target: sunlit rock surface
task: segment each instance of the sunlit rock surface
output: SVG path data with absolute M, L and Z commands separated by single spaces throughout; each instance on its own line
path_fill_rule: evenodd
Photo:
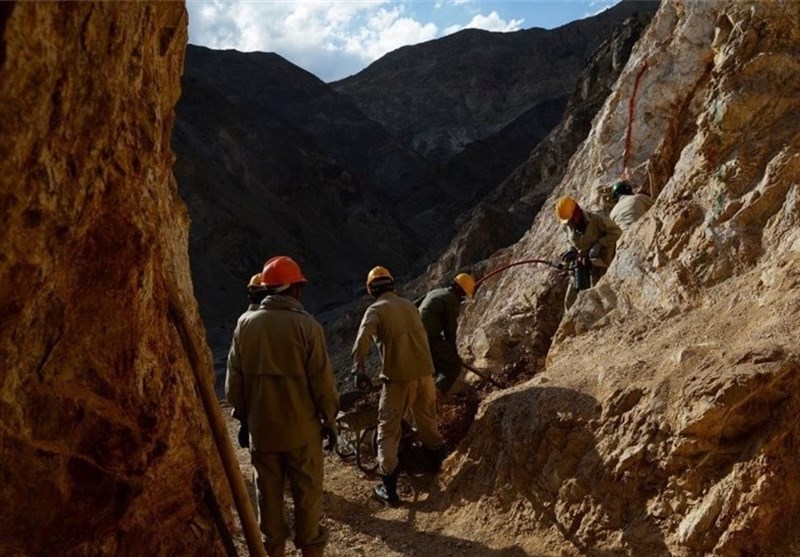
M 182 3 L 16 3 L 0 6 L 0 158 L 2 229 L 0 236 L 0 417 L 0 555 L 224 555 L 211 510 L 219 503 L 227 509 L 229 501 L 187 357 L 177 332 L 174 305 L 182 305 L 187 317 L 183 326 L 198 339 L 204 336 L 194 299 L 187 252 L 188 217 L 173 180 L 170 141 L 187 33 L 187 16 Z M 199 354 L 205 374 L 211 371 L 210 355 L 206 349 Z M 171 313 L 168 284 L 174 285 Z

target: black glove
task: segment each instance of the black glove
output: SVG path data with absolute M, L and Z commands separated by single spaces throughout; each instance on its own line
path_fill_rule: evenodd
M 366 390 L 370 387 L 371 381 L 368 375 L 362 372 L 358 372 L 354 374 L 354 380 L 353 384 L 356 389 L 361 391 Z
M 238 433 L 238 443 L 241 448 L 250 448 L 249 435 L 249 429 L 245 421 L 240 421 L 240 427 Z
M 578 252 L 574 249 L 570 249 L 570 250 L 563 252 L 560 256 L 561 261 L 565 263 L 569 263 L 575 261 L 578 256 Z
M 602 246 L 599 242 L 596 242 L 591 248 L 589 252 L 589 258 L 599 258 L 601 254 Z
M 321 431 L 324 442 L 323 446 L 324 450 L 328 451 L 332 451 L 336 445 L 337 439 L 337 435 L 334 429 L 328 426 L 323 426 Z

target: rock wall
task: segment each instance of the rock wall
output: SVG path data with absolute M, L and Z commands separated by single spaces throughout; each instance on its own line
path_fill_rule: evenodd
M 0 555 L 224 555 L 211 508 L 229 503 L 189 363 L 169 309 L 172 302 L 184 305 L 189 334 L 204 337 L 193 293 L 188 260 L 188 216 L 173 179 L 170 139 L 187 35 L 187 16 L 182 3 L 19 3 L 2 4 L 0 90 L 0 209 L 4 218 L 0 245 L 0 473 Z M 210 353 L 205 349 L 201 364 L 211 372 Z
M 443 532 L 469 524 L 474 537 L 499 548 L 510 539 L 530 554 L 595 555 L 800 555 L 800 471 L 796 464 L 800 441 L 800 358 L 794 329 L 800 315 L 800 213 L 800 131 L 795 116 L 800 108 L 800 63 L 798 59 L 800 4 L 783 2 L 740 3 L 733 1 L 663 3 L 562 180 L 524 238 L 504 258 L 514 260 L 537 256 L 554 258 L 564 247 L 552 210 L 558 195 L 573 194 L 589 209 L 605 210 L 604 191 L 621 174 L 630 99 L 637 73 L 647 63 L 636 99 L 629 172 L 635 183 L 658 198 L 648 214 L 621 237 L 616 258 L 605 277 L 562 317 L 561 298 L 565 276 L 537 267 L 518 267 L 489 282 L 464 315 L 462 349 L 487 367 L 498 369 L 542 356 L 543 340 L 553 336 L 544 367 L 527 383 L 494 395 L 484 404 L 462 449 L 447 461 L 443 481 L 447 496 L 440 525 Z

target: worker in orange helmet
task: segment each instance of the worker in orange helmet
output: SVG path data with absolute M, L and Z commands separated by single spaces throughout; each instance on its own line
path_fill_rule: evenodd
M 449 285 L 443 288 L 438 288 L 428 292 L 419 305 L 419 312 L 427 332 L 429 344 L 435 369 L 435 383 L 438 391 L 444 394 L 448 393 L 460 376 L 462 364 L 457 348 L 457 337 L 458 317 L 460 313 L 460 304 L 467 298 L 473 298 L 475 289 L 475 282 L 472 276 L 466 273 L 458 273 Z
M 411 301 L 397 295 L 394 291 L 394 278 L 385 267 L 377 266 L 369 272 L 366 283 L 368 292 L 375 300 L 367 309 L 362 319 L 352 351 L 354 363 L 353 369 L 356 385 L 369 381 L 365 369 L 365 361 L 373 341 L 377 344 L 382 360 L 381 378 L 383 383 L 378 410 L 378 462 L 382 483 L 374 488 L 374 496 L 392 506 L 398 506 L 401 502 L 397 493 L 398 451 L 402 430 L 402 418 L 410 411 L 420 440 L 430 460 L 438 468 L 443 456 L 443 439 L 436 423 L 436 391 L 432 377 L 434 369 L 428 345 L 426 332 L 416 308 Z
M 287 476 L 293 493 L 295 512 L 295 543 L 305 557 L 322 557 L 329 532 L 321 525 L 323 472 L 322 439 L 329 451 L 336 443 L 336 418 L 339 398 L 322 328 L 303 308 L 300 300 L 306 280 L 298 264 L 286 255 L 267 260 L 261 276 L 266 296 L 257 310 L 245 315 L 237 325 L 228 358 L 226 397 L 238 415 L 243 417 L 249 426 L 251 459 L 255 469 L 260 526 L 269 557 L 284 557 L 290 530 L 284 516 L 283 493 Z
M 608 217 L 600 213 L 584 211 L 574 198 L 566 196 L 559 199 L 556 204 L 556 213 L 566 237 L 569 249 L 561 255 L 562 262 L 572 267 L 572 279 L 569 284 L 565 298 L 565 311 L 571 307 L 579 291 L 593 287 L 605 273 L 615 254 L 616 244 L 622 233 L 618 225 Z

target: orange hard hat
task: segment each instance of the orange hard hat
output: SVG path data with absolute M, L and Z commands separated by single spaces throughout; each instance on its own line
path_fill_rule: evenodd
M 577 201 L 573 198 L 568 196 L 565 196 L 558 199 L 556 206 L 556 214 L 562 224 L 568 223 L 578 207 Z
M 294 284 L 307 282 L 298 264 L 291 258 L 287 256 L 279 256 L 272 258 L 265 263 L 262 275 L 262 282 L 267 288 L 272 288 Z

